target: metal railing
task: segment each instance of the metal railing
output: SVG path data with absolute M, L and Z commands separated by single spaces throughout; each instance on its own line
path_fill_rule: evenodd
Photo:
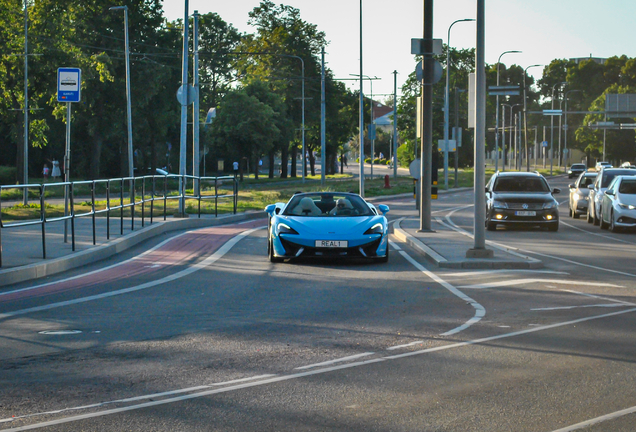
M 232 199 L 232 212 L 236 215 L 238 200 L 238 180 L 233 176 L 211 177 L 199 177 L 168 174 L 83 181 L 17 185 L 0 185 L 0 267 L 2 267 L 2 230 L 37 225 L 41 225 L 42 249 L 42 257 L 46 260 L 46 224 L 64 222 L 64 240 L 66 244 L 69 222 L 72 251 L 75 251 L 75 220 L 82 218 L 92 218 L 92 241 L 94 246 L 97 240 L 96 227 L 96 217 L 105 214 L 106 220 L 106 238 L 110 239 L 111 216 L 119 217 L 120 235 L 124 234 L 125 211 L 130 210 L 130 231 L 135 230 L 135 218 L 139 208 L 142 229 L 148 218 L 151 225 L 155 217 L 157 202 L 165 222 L 167 216 L 168 200 L 197 200 L 196 214 L 201 218 L 201 202 L 214 200 L 214 216 L 218 217 L 219 199 Z M 39 203 L 39 218 L 6 223 L 2 217 L 3 201 L 17 201 L 17 193 L 14 198 L 3 199 L 1 193 L 8 190 L 18 190 L 21 197 L 25 191 L 33 196 L 32 201 Z M 47 206 L 53 201 L 60 201 L 60 197 L 50 197 L 52 189 L 64 189 L 64 216 L 47 217 Z M 89 211 L 78 211 L 76 192 L 86 193 L 87 187 L 90 194 L 90 200 L 84 199 L 84 205 L 89 206 Z M 192 194 L 186 194 L 185 186 L 189 180 L 193 184 Z M 224 192 L 228 183 L 232 185 L 229 193 L 218 193 Z M 149 218 L 145 213 L 149 205 Z M 192 207 L 188 205 L 184 212 Z

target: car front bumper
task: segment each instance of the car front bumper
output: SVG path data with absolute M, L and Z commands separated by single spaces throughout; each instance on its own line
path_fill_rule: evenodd
M 286 235 L 273 238 L 272 244 L 274 249 L 274 256 L 282 258 L 373 258 L 379 258 L 386 257 L 388 249 L 388 234 L 381 235 L 377 234 L 368 236 L 364 239 L 348 240 L 350 246 L 345 248 L 327 248 L 315 247 L 315 239 L 303 239 L 293 235 Z
M 501 224 L 519 224 L 540 225 L 553 224 L 558 223 L 559 217 L 557 208 L 549 209 L 533 210 L 536 215 L 528 216 L 519 214 L 520 210 L 495 208 L 490 211 L 486 222 Z

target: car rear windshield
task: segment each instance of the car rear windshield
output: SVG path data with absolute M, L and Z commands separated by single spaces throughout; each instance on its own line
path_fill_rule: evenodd
M 548 192 L 550 191 L 549 187 L 544 179 L 540 177 L 531 177 L 527 176 L 525 177 L 501 177 L 497 179 L 493 189 L 496 192 Z
M 619 192 L 623 194 L 632 194 L 636 195 L 636 180 L 622 180 L 622 181 L 619 188 Z
M 611 169 L 613 170 L 605 170 L 603 173 L 603 177 L 601 183 L 601 188 L 607 188 L 614 178 L 619 175 L 633 175 L 634 171 L 627 169 L 615 169 L 617 170 Z

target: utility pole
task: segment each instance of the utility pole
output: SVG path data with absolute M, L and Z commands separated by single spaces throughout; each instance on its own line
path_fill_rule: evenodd
M 321 49 L 321 185 L 325 186 L 326 162 L 326 126 L 325 122 L 326 112 L 325 84 L 325 51 L 324 46 Z
M 423 82 L 422 91 L 422 136 L 420 174 L 420 227 L 419 231 L 424 231 L 431 232 L 431 213 L 432 201 L 431 197 L 432 169 L 432 132 L 433 114 L 432 110 L 433 92 L 432 86 L 434 70 L 433 47 L 433 0 L 424 0 L 423 15 L 423 35 L 424 53 L 422 59 Z
M 359 156 L 359 195 L 364 198 L 364 124 L 364 106 L 363 83 L 363 48 L 362 25 L 363 24 L 362 17 L 362 0 L 360 0 L 360 54 L 359 52 L 360 62 L 359 66 L 360 68 L 360 90 L 359 113 L 359 143 L 360 147 Z
M 397 72 L 395 69 L 393 73 L 394 75 L 394 96 L 393 119 L 393 171 L 394 179 L 397 179 L 397 146 L 398 148 L 397 141 L 397 81 Z
M 200 108 L 199 101 L 199 54 L 198 50 L 199 36 L 198 29 L 199 19 L 200 15 L 196 9 L 193 16 L 193 85 L 194 89 L 193 112 L 193 176 L 195 177 L 194 182 L 194 194 L 198 195 L 200 191 L 200 182 L 198 178 L 200 174 L 200 135 L 199 130 L 200 126 L 199 113 Z
M 23 181 L 24 185 L 28 185 L 28 147 L 29 129 L 28 106 L 28 7 L 27 0 L 24 0 L 24 29 L 25 33 L 24 52 L 24 144 L 23 167 Z M 23 203 L 26 207 L 28 203 L 28 188 L 23 188 Z
M 185 217 L 185 186 L 186 162 L 187 119 L 188 92 L 188 45 L 189 33 L 188 29 L 189 25 L 189 0 L 184 0 L 185 6 L 183 36 L 182 63 L 182 82 L 181 117 L 180 140 L 180 160 L 179 173 L 180 177 L 179 184 L 180 195 L 178 212 L 181 217 Z

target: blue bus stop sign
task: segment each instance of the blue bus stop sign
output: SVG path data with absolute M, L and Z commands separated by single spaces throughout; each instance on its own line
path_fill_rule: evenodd
M 58 102 L 80 102 L 81 77 L 81 69 L 77 68 L 58 68 L 57 93 L 57 98 Z

